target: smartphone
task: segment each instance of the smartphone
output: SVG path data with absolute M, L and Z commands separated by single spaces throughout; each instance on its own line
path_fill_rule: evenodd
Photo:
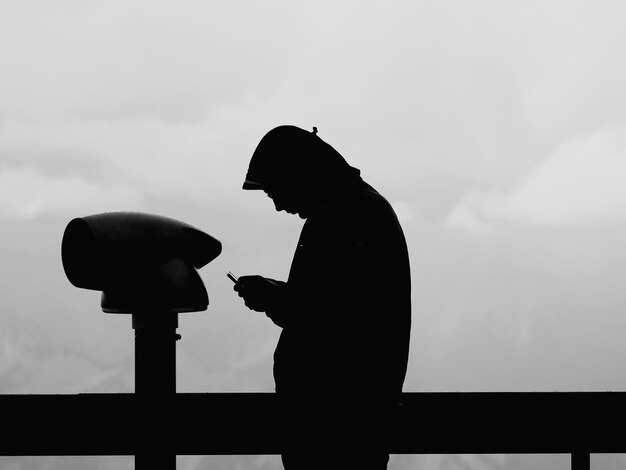
M 236 283 L 238 281 L 237 277 L 232 274 L 233 273 L 229 271 L 227 274 L 227 277 L 234 283 Z

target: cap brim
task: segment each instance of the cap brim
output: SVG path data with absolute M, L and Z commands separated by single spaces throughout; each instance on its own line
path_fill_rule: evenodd
M 244 182 L 242 189 L 247 190 L 259 190 L 263 189 L 263 187 L 259 182 L 253 181 L 246 179 Z

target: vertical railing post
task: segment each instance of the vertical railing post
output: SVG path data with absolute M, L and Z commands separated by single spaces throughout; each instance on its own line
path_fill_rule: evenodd
M 132 319 L 135 336 L 135 391 L 139 410 L 138 417 L 146 423 L 149 435 L 137 436 L 137 448 L 135 456 L 135 470 L 176 470 L 176 455 L 172 448 L 170 437 L 173 431 L 174 421 L 173 399 L 176 393 L 176 342 L 179 337 L 175 331 L 178 325 L 177 314 L 172 312 L 152 312 L 152 314 L 133 314 Z
M 590 470 L 590 453 L 586 452 L 576 451 L 571 454 L 571 470 Z

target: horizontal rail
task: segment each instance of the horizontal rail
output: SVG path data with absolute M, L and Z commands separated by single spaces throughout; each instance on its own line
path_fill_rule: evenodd
M 138 450 L 160 446 L 177 455 L 256 454 L 280 454 L 281 444 L 276 395 L 272 393 L 182 393 L 149 402 L 133 394 L 21 395 L 0 395 L 0 407 L 6 431 L 0 442 L 0 455 L 134 455 Z M 626 453 L 626 441 L 618 430 L 626 415 L 626 392 L 441 393 L 403 393 L 403 406 L 389 432 L 389 452 L 399 454 L 509 453 L 565 453 L 584 456 L 590 453 Z

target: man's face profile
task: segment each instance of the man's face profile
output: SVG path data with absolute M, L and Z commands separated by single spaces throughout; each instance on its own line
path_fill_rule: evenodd
M 307 195 L 307 191 L 303 185 L 299 186 L 295 184 L 275 184 L 265 187 L 264 191 L 269 198 L 273 201 L 276 211 L 280 212 L 283 211 L 293 215 L 297 215 L 304 219 L 309 216 L 312 208 L 310 197 Z

